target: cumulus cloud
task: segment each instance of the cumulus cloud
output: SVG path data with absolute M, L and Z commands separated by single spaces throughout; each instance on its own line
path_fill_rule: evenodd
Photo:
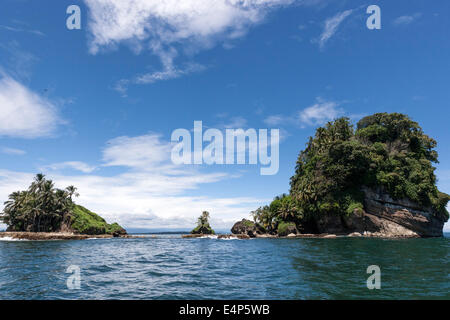
M 271 200 L 245 197 L 213 197 L 188 195 L 190 191 L 197 189 L 204 185 L 238 177 L 227 173 L 219 172 L 204 172 L 190 166 L 176 166 L 170 161 L 171 143 L 155 133 L 141 136 L 133 137 L 122 136 L 108 141 L 103 151 L 102 165 L 95 167 L 82 162 L 70 161 L 46 166 L 52 170 L 45 172 L 56 184 L 57 188 L 64 188 L 70 185 L 75 185 L 81 195 L 77 202 L 102 215 L 110 222 L 116 221 L 130 228 L 189 228 L 193 226 L 198 215 L 204 210 L 211 211 L 215 228 L 228 228 L 236 221 L 249 216 L 250 211 Z M 33 179 L 33 173 L 0 170 L 0 206 L 13 191 L 25 189 Z M 87 173 L 82 175 L 68 174 L 57 171 L 66 168 L 77 169 Z M 105 167 L 113 166 L 117 168 L 112 175 L 101 175 Z
M 151 46 L 170 45 L 181 42 L 193 42 L 198 45 L 209 47 L 219 36 L 230 38 L 237 37 L 243 34 L 249 26 L 261 21 L 268 11 L 291 4 L 296 0 L 185 0 L 181 2 L 177 0 L 154 1 L 140 0 L 123 1 L 119 0 L 84 0 L 90 11 L 90 17 L 89 28 L 92 35 L 90 49 L 92 53 L 96 53 L 103 47 L 113 47 L 122 42 L 127 42 L 135 47 L 139 51 L 145 46 Z
M 347 11 L 340 12 L 334 16 L 326 20 L 324 25 L 324 29 L 322 33 L 319 38 L 318 42 L 321 49 L 323 49 L 328 40 L 336 33 L 339 27 L 344 20 L 351 14 L 352 14 L 353 10 L 345 10 Z
M 299 112 L 297 118 L 301 126 L 312 125 L 320 125 L 328 121 L 331 121 L 337 118 L 343 114 L 343 111 L 339 107 L 339 103 L 332 101 L 328 101 L 318 98 L 315 104 Z
M 315 0 L 168 0 L 163 1 L 131 0 L 127 1 L 119 0 L 84 0 L 89 10 L 89 19 L 88 26 L 90 34 L 89 50 L 92 54 L 96 54 L 104 50 L 113 49 L 123 44 L 129 45 L 136 54 L 148 50 L 161 59 L 162 70 L 141 75 L 121 80 L 115 84 L 115 89 L 126 97 L 128 85 L 135 84 L 145 84 L 163 80 L 174 79 L 190 73 L 204 70 L 204 66 L 193 63 L 180 67 L 175 67 L 174 59 L 182 52 L 190 56 L 198 51 L 212 47 L 219 42 L 227 43 L 246 34 L 249 28 L 263 21 L 268 13 L 279 8 L 293 4 L 314 5 L 323 1 Z
M 26 138 L 34 138 L 52 135 L 58 124 L 62 122 L 58 115 L 55 105 L 49 100 L 26 87 L 9 76 L 0 74 L 0 104 L 1 108 L 0 119 L 0 136 L 4 136 Z
M 107 146 L 103 151 L 103 161 L 105 162 L 105 166 L 122 166 L 141 169 L 152 168 L 170 160 L 171 144 L 161 141 L 161 136 L 157 134 L 149 134 L 135 137 L 122 136 L 108 141 Z
M 50 174 L 49 178 L 53 179 L 57 187 L 63 188 L 69 185 L 76 185 L 81 195 L 76 201 L 103 216 L 110 222 L 117 221 L 127 227 L 155 228 L 170 227 L 190 228 L 195 222 L 195 218 L 204 210 L 209 210 L 215 219 L 220 220 L 223 225 L 213 225 L 217 227 L 230 227 L 236 220 L 248 217 L 249 212 L 271 199 L 261 199 L 240 197 L 230 198 L 201 197 L 181 195 L 186 191 L 197 188 L 202 184 L 215 182 L 225 178 L 216 174 L 202 174 L 174 177 L 161 172 L 130 172 L 107 177 L 96 175 L 71 176 L 58 174 Z M 25 189 L 33 179 L 34 174 L 0 170 L 0 202 L 3 203 L 11 192 Z

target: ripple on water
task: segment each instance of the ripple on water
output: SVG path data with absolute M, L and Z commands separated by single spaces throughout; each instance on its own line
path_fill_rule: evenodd
M 0 241 L 0 299 L 345 299 L 406 299 L 429 298 L 449 299 L 450 283 L 448 274 L 450 251 L 450 239 L 422 239 L 392 240 L 351 238 L 333 239 L 259 239 L 248 241 L 222 241 L 218 239 L 182 239 L 178 237 L 162 237 L 138 239 L 118 239 L 91 241 L 44 242 L 22 241 Z M 374 264 L 380 266 L 382 271 L 382 290 L 367 290 L 367 267 Z M 71 265 L 78 265 L 81 269 L 81 290 L 68 290 L 66 269 Z

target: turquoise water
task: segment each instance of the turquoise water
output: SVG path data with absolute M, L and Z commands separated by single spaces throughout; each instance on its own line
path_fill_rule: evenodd
M 71 241 L 0 241 L 0 299 L 419 299 L 450 299 L 450 284 L 449 269 L 450 238 L 393 240 L 350 238 L 328 239 L 260 239 L 246 240 L 182 239 L 174 234 L 156 238 Z M 366 285 L 367 275 L 366 270 L 369 265 L 378 265 L 381 269 L 381 290 L 369 290 Z M 80 289 L 69 290 L 66 284 L 67 278 L 71 275 L 65 271 L 72 265 L 80 266 Z

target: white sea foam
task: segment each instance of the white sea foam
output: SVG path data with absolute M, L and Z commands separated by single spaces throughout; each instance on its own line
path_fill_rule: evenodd
M 243 240 L 238 238 L 239 237 L 235 237 L 233 236 L 224 238 L 220 238 L 216 235 L 208 235 L 200 237 L 200 239 L 210 239 L 227 240 Z
M 219 237 L 216 235 L 208 235 L 200 237 L 200 239 L 216 239 Z
M 237 237 L 231 237 L 229 238 L 222 238 L 219 240 L 242 240 L 244 239 L 240 239 Z
M 26 239 L 18 239 L 10 237 L 0 237 L 0 241 L 29 241 Z

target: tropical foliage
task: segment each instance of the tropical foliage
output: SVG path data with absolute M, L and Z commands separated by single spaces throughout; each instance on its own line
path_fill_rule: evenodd
M 318 128 L 314 137 L 310 137 L 305 149 L 301 151 L 297 161 L 295 173 L 290 182 L 291 186 L 290 194 L 275 198 L 272 203 L 253 212 L 255 220 L 267 228 L 275 229 L 281 221 L 303 223 L 313 220 L 323 214 L 332 214 L 347 215 L 364 210 L 363 202 L 364 196 L 363 187 L 386 192 L 394 199 L 408 199 L 424 207 L 431 207 L 437 216 L 448 221 L 447 203 L 450 199 L 449 195 L 439 192 L 436 186 L 435 168 L 432 164 L 437 163 L 436 141 L 424 134 L 420 126 L 405 115 L 397 113 L 379 113 L 364 118 L 358 122 L 355 129 L 348 118 L 341 118 L 327 124 L 323 127 Z
M 190 232 L 193 234 L 215 234 L 214 230 L 211 227 L 209 221 L 210 215 L 208 211 L 203 211 L 201 215 L 199 217 L 197 222 L 197 226 Z
M 59 232 L 64 225 L 69 230 L 79 233 L 86 234 L 101 234 L 119 232 L 126 232 L 117 224 L 107 224 L 105 220 L 96 214 L 74 203 L 73 198 L 78 197 L 77 188 L 70 186 L 63 190 L 55 187 L 53 181 L 46 179 L 43 174 L 37 174 L 34 180 L 27 190 L 14 192 L 9 195 L 9 200 L 4 203 L 5 207 L 0 214 L 0 220 L 8 226 L 8 231 L 45 232 Z
M 9 200 L 4 203 L 5 207 L 1 215 L 1 220 L 10 227 L 9 229 L 13 231 L 48 232 L 54 231 L 59 229 L 64 218 L 70 211 L 73 206 L 72 198 L 78 195 L 75 187 L 71 186 L 64 190 L 55 188 L 54 184 L 51 180 L 47 180 L 43 174 L 37 174 L 35 179 L 27 190 L 14 192 L 9 195 Z

